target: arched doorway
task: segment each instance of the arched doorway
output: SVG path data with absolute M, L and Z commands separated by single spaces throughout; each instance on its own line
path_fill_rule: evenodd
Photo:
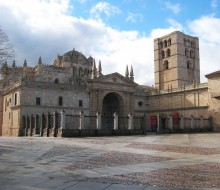
M 109 93 L 104 97 L 102 107 L 102 112 L 103 120 L 102 122 L 103 128 L 113 129 L 114 124 L 114 120 L 113 115 L 115 112 L 118 113 L 119 116 L 122 116 L 124 113 L 124 105 L 122 97 L 119 94 L 115 93 L 111 92 L 113 93 Z

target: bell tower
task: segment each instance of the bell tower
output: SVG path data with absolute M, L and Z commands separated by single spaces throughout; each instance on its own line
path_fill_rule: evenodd
M 161 90 L 165 90 L 169 88 L 176 88 L 180 87 L 184 85 L 189 85 L 195 83 L 200 83 L 200 69 L 199 46 L 199 39 L 196 37 L 190 36 L 178 31 L 175 31 L 165 36 L 158 38 L 154 40 L 154 65 L 155 85 L 157 89 Z

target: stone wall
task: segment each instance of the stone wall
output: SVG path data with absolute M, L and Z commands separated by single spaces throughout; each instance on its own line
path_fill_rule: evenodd
M 220 75 L 216 75 L 218 76 L 214 76 L 208 79 L 208 98 L 209 110 L 209 114 L 212 116 L 213 120 L 213 127 L 215 131 L 220 131 Z

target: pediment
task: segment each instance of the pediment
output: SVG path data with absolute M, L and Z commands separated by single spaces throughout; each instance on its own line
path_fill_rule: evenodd
M 135 85 L 133 86 L 139 85 L 130 79 L 128 78 L 127 78 L 116 72 L 117 73 L 114 73 L 106 75 L 102 75 L 101 77 L 97 77 L 95 80 L 96 82 L 107 83 L 112 83 L 126 85 Z

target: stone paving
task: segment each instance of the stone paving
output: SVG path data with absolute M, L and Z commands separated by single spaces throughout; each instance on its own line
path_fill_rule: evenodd
M 67 190 L 82 190 L 86 189 L 109 190 L 161 190 L 165 190 L 214 189 L 212 190 L 220 189 L 220 133 L 203 133 L 199 134 L 182 134 L 158 135 L 111 137 L 73 138 L 25 137 L 0 137 L 0 190 L 21 190 L 25 189 L 36 190 L 44 189 Z

